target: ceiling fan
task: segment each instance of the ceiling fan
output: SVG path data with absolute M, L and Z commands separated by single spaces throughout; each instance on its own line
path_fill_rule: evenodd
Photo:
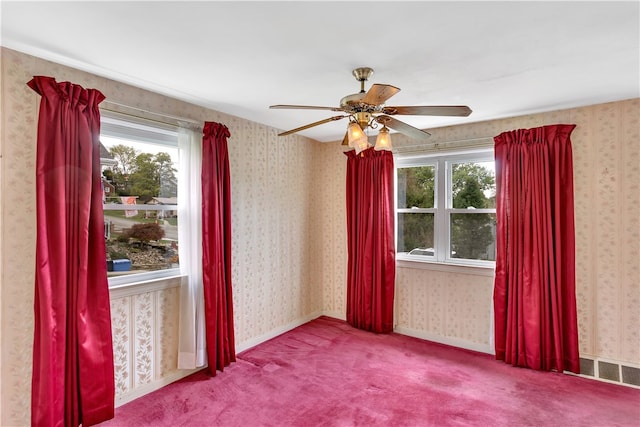
M 388 127 L 415 139 L 423 140 L 431 135 L 427 132 L 417 128 L 397 119 L 391 116 L 398 115 L 452 116 L 468 116 L 473 111 L 467 106 L 386 106 L 384 102 L 400 91 L 397 87 L 385 84 L 373 84 L 369 90 L 365 92 L 365 83 L 373 73 L 374 69 L 367 67 L 353 69 L 352 74 L 360 84 L 360 92 L 346 96 L 341 99 L 339 107 L 310 106 L 302 105 L 271 105 L 269 109 L 300 109 L 327 110 L 346 113 L 346 114 L 334 116 L 280 133 L 279 136 L 284 136 L 333 121 L 349 118 L 349 125 L 342 144 L 355 147 L 358 152 L 368 147 L 368 140 L 364 131 L 369 127 L 373 129 L 377 128 L 379 123 L 383 126 L 376 142 L 376 149 L 390 149 L 390 141 Z

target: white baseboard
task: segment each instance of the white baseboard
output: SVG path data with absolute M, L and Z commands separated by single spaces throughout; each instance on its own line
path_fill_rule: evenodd
M 431 333 L 428 332 L 401 327 L 395 327 L 394 332 L 401 334 L 434 342 L 464 349 L 495 355 L 494 349 L 488 344 L 477 343 L 456 338 L 446 337 Z
M 445 337 L 435 334 L 419 330 L 401 327 L 393 328 L 396 333 L 443 344 L 470 350 L 494 355 L 495 351 L 490 344 L 485 344 L 477 343 L 455 338 Z M 346 315 L 343 313 L 324 311 L 322 315 L 346 321 Z
M 346 315 L 345 313 L 333 312 L 326 311 L 322 312 L 322 315 L 340 320 L 346 321 Z
M 272 330 L 266 333 L 236 344 L 236 354 L 240 353 L 255 346 L 271 339 L 297 327 L 314 319 L 323 314 L 320 311 L 312 314 L 295 320 L 287 324 Z
M 124 394 L 115 397 L 115 407 L 118 407 L 159 389 L 174 382 L 205 368 L 197 368 L 199 369 L 187 370 L 180 370 L 173 372 L 173 373 L 153 382 L 139 386 Z

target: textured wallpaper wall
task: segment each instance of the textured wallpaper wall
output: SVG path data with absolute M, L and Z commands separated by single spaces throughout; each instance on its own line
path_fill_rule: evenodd
M 582 356 L 608 359 L 640 365 L 640 223 L 638 216 L 640 205 L 640 99 L 624 101 L 498 120 L 432 129 L 429 144 L 441 144 L 435 150 L 445 150 L 448 141 L 460 141 L 451 145 L 492 145 L 492 137 L 505 131 L 559 123 L 573 123 L 577 125 L 572 135 L 575 198 L 577 295 L 580 351 Z M 395 320 L 398 329 L 406 333 L 483 350 L 492 350 L 492 277 L 399 267 L 397 272 Z M 344 267 L 346 260 L 346 241 L 341 235 L 344 231 L 344 161 L 340 146 L 336 143 L 322 148 L 324 166 L 319 178 L 327 187 L 321 190 L 323 231 L 317 233 L 324 237 L 322 250 L 324 297 L 324 311 L 345 314 Z M 416 151 L 415 142 L 395 134 L 393 141 L 397 151 Z
M 346 319 L 346 298 L 347 256 L 346 221 L 346 158 L 339 143 L 324 143 L 318 154 L 314 176 L 318 183 L 313 201 L 314 206 L 317 212 L 313 238 L 313 250 L 315 261 L 316 276 L 323 289 L 322 298 L 323 313 L 341 319 Z
M 322 286 L 312 275 L 314 258 L 310 239 L 316 226 L 313 188 L 317 186 L 313 173 L 321 143 L 297 136 L 279 138 L 275 130 L 259 124 L 209 110 L 10 50 L 2 48 L 2 176 L 0 197 L 2 202 L 1 325 L 2 342 L 0 375 L 2 392 L 0 425 L 29 425 L 29 413 L 33 327 L 33 290 L 35 238 L 35 151 L 38 95 L 25 85 L 35 75 L 46 75 L 101 90 L 110 101 L 154 112 L 202 121 L 217 121 L 227 125 L 232 135 L 229 142 L 232 189 L 234 315 L 237 346 L 240 350 L 319 315 L 322 309 Z M 112 298 L 112 310 L 117 391 L 119 397 L 176 373 L 177 313 L 179 294 L 174 288 Z

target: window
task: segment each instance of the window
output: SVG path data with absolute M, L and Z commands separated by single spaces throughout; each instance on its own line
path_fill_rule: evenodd
M 110 284 L 120 284 L 174 275 L 179 273 L 178 240 L 178 181 L 180 177 L 178 140 L 177 129 L 152 122 L 146 123 L 141 120 L 117 118 L 103 115 L 101 122 L 101 161 L 107 271 Z
M 396 238 L 398 259 L 474 265 L 492 265 L 495 260 L 495 181 L 493 151 L 471 153 L 413 157 L 400 157 L 396 159 Z

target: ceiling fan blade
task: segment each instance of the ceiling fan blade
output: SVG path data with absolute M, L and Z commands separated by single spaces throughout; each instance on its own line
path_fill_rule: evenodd
M 388 127 L 404 134 L 414 139 L 424 140 L 430 136 L 430 133 L 417 128 L 406 123 L 389 116 L 383 115 L 376 117 L 376 121 L 387 126 Z
M 343 110 L 339 107 L 333 107 L 317 106 L 295 105 L 272 105 L 268 107 L 271 109 L 301 109 L 320 110 L 341 111 Z
M 336 116 L 325 119 L 305 125 L 282 133 L 278 134 L 278 136 L 284 136 L 298 132 L 313 127 L 333 121 L 342 119 L 343 118 L 348 117 L 348 115 L 343 115 L 341 116 Z
M 439 116 L 469 116 L 472 111 L 468 106 L 387 106 L 382 109 L 383 114 L 396 115 L 416 115 Z
M 400 89 L 391 85 L 381 84 L 373 84 L 366 94 L 362 101 L 370 105 L 379 105 L 384 103 L 388 99 L 400 91 Z

